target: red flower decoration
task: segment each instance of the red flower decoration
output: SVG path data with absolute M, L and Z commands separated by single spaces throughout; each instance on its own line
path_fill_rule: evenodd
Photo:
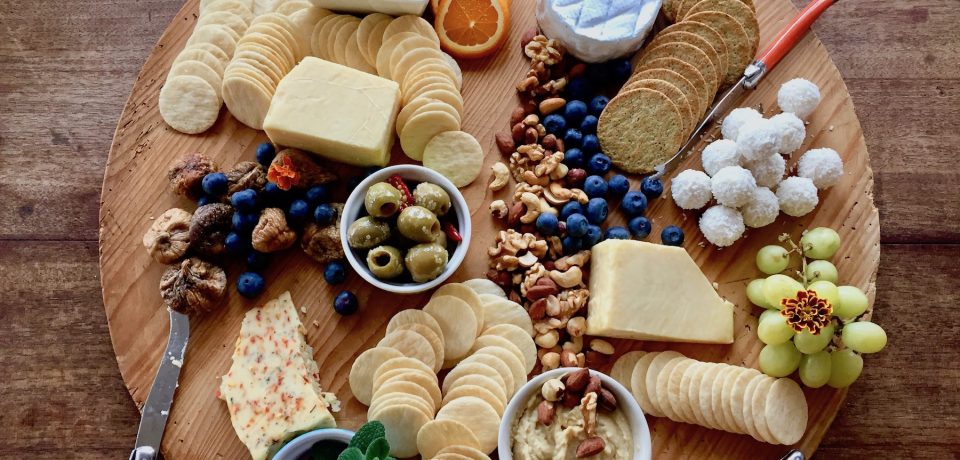
M 797 292 L 796 298 L 785 298 L 781 300 L 781 315 L 787 318 L 787 322 L 795 332 L 799 333 L 806 329 L 812 334 L 816 335 L 831 322 L 832 314 L 832 305 L 825 299 L 818 297 L 816 292 L 812 290 L 803 290 Z
M 268 179 L 272 182 L 276 183 L 281 190 L 289 190 L 298 184 L 300 179 L 300 174 L 296 169 L 290 157 L 286 156 L 282 158 L 282 164 L 278 163 L 272 163 L 268 171 Z

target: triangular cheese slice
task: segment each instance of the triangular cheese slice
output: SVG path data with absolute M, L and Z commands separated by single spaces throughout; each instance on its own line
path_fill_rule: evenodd
M 733 305 L 721 298 L 688 253 L 682 248 L 629 240 L 606 240 L 592 249 L 589 289 L 590 295 L 587 331 L 588 335 L 645 340 L 728 344 L 733 342 Z

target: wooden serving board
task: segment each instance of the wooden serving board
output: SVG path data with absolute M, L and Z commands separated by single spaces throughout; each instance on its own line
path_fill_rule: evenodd
M 195 205 L 173 194 L 165 178 L 169 165 L 185 152 L 201 151 L 226 168 L 239 161 L 252 159 L 257 145 L 267 137 L 238 123 L 224 110 L 216 126 L 201 136 L 178 134 L 163 123 L 157 107 L 158 94 L 174 57 L 183 48 L 196 20 L 198 0 L 189 0 L 166 30 L 142 70 L 118 124 L 105 172 L 100 217 L 100 258 L 104 302 L 112 341 L 124 381 L 138 407 L 145 401 L 167 339 L 168 318 L 157 288 L 164 266 L 153 261 L 141 245 L 141 237 L 154 218 L 170 207 L 194 209 Z M 735 303 L 736 342 L 728 346 L 615 341 L 619 355 L 631 349 L 675 349 L 697 359 L 755 367 L 761 345 L 754 332 L 759 311 L 747 302 L 744 291 L 747 282 L 761 275 L 754 266 L 755 251 L 787 232 L 796 238 L 809 226 L 829 226 L 838 230 L 844 242 L 834 261 L 841 274 L 841 283 L 865 288 L 873 302 L 880 249 L 878 214 L 872 200 L 873 176 L 860 126 L 844 82 L 821 43 L 811 33 L 741 105 L 762 106 L 767 117 L 776 111 L 776 92 L 782 82 L 799 76 L 819 84 L 824 98 L 809 123 L 804 148 L 830 146 L 842 154 L 847 172 L 839 185 L 820 194 L 821 204 L 814 213 L 800 219 L 783 216 L 766 228 L 748 231 L 747 238 L 722 250 L 705 243 L 697 228 L 697 213 L 681 212 L 669 199 L 654 200 L 647 214 L 654 222 L 653 241 L 659 241 L 659 230 L 670 223 L 681 226 L 686 234 L 685 247 L 710 279 L 718 284 L 720 294 Z M 162 448 L 167 459 L 249 458 L 233 431 L 225 405 L 215 395 L 221 377 L 227 370 L 244 311 L 289 289 L 296 304 L 305 307 L 304 323 L 321 369 L 321 386 L 339 395 L 344 407 L 335 416 L 340 426 L 353 429 L 365 422 L 366 408 L 352 397 L 346 380 L 353 359 L 382 338 L 386 323 L 397 310 L 422 307 L 427 295 L 399 296 L 374 289 L 353 274 L 344 286 L 329 287 L 322 279 L 322 268 L 296 249 L 275 257 L 265 275 L 268 288 L 258 301 L 248 301 L 237 295 L 233 284 L 243 267 L 236 265 L 226 267 L 231 282 L 227 305 L 206 317 L 193 319 L 190 343 Z M 475 135 L 488 151 L 487 165 L 501 159 L 493 141 L 495 132 L 507 129 L 509 114 L 517 104 L 514 86 L 530 66 L 518 48 L 520 34 L 535 25 L 534 0 L 515 0 L 512 7 L 511 39 L 496 55 L 480 61 L 464 63 L 465 130 Z M 655 458 L 778 458 L 788 449 L 756 442 L 752 438 L 650 417 Z M 509 188 L 495 194 L 488 191 L 489 169 L 464 192 L 475 224 L 470 253 L 452 281 L 481 277 L 487 268 L 486 250 L 499 228 L 487 212 L 488 202 L 509 195 Z M 797 447 L 809 455 L 816 449 L 847 393 L 826 388 L 806 391 L 810 410 L 809 427 Z M 797 12 L 788 0 L 757 0 L 762 48 Z M 330 304 L 339 289 L 352 289 L 362 302 L 359 314 L 347 317 L 336 315 Z M 682 168 L 700 168 L 696 154 Z M 616 225 L 622 218 L 617 212 L 610 213 Z

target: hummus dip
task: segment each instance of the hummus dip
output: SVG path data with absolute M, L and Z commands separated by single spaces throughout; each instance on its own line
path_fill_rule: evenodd
M 576 458 L 577 445 L 589 437 L 583 426 L 583 417 L 579 405 L 569 409 L 556 403 L 556 417 L 549 427 L 538 423 L 537 407 L 543 399 L 538 395 L 529 399 L 522 413 L 514 422 L 512 453 L 516 460 L 564 460 Z M 597 425 L 594 435 L 604 439 L 605 447 L 603 451 L 588 458 L 607 460 L 631 460 L 633 451 L 632 431 L 624 411 L 618 410 L 608 412 L 597 410 Z

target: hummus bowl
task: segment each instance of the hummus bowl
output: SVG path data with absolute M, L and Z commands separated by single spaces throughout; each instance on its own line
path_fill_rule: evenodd
M 506 407 L 498 433 L 498 455 L 501 460 L 514 460 L 513 449 L 515 435 L 521 431 L 517 429 L 519 420 L 528 410 L 529 399 L 538 397 L 545 382 L 551 379 L 555 379 L 581 369 L 569 367 L 555 369 L 544 373 L 530 380 L 515 394 Z M 650 460 L 652 455 L 652 448 L 648 425 L 644 415 L 636 401 L 628 390 L 612 378 L 600 372 L 590 370 L 591 375 L 600 377 L 603 387 L 613 393 L 617 400 L 617 408 L 627 420 L 632 437 L 632 454 L 629 458 L 636 460 Z

